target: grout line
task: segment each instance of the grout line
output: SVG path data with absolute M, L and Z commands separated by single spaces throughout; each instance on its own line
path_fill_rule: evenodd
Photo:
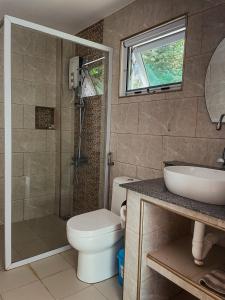
M 108 298 L 105 294 L 104 295 L 102 291 L 97 288 L 96 284 L 93 284 L 93 286 L 105 299 L 110 300 L 110 298 Z
M 224 140 L 224 137 L 214 137 L 198 136 L 193 136 L 171 135 L 162 134 L 164 135 L 149 134 L 145 133 L 144 134 L 140 133 L 139 134 L 135 133 L 119 133 L 111 132 L 118 135 L 130 135 L 137 136 L 156 137 L 160 137 L 165 138 L 163 137 L 174 138 L 178 138 L 193 139 L 200 140 L 198 139 L 207 140 Z

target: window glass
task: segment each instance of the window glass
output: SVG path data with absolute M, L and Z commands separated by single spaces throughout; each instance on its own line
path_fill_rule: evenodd
M 163 91 L 165 87 L 169 89 L 174 87 L 178 89 L 181 88 L 183 73 L 183 67 L 185 44 L 185 34 L 186 26 L 185 18 L 183 17 L 171 22 L 167 23 L 164 25 L 131 38 L 124 41 L 122 51 L 124 52 L 122 56 L 122 67 L 123 65 L 121 80 L 123 81 L 121 84 L 121 92 L 125 95 L 136 91 L 145 90 L 146 93 L 150 90 L 158 90 L 162 87 Z

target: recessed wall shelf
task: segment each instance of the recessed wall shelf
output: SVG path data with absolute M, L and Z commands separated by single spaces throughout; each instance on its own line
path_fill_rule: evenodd
M 147 265 L 154 270 L 174 283 L 191 294 L 199 299 L 209 300 L 213 299 L 219 300 L 224 299 L 218 294 L 206 288 L 199 284 L 199 279 L 204 275 L 208 273 L 214 269 L 220 268 L 225 265 L 225 261 L 224 248 L 218 246 L 214 246 L 205 261 L 205 265 L 200 267 L 194 264 L 193 259 L 191 252 L 192 239 L 189 235 L 176 241 L 168 244 L 164 246 L 157 251 L 148 253 L 147 258 Z
M 37 106 L 35 108 L 35 129 L 41 129 L 50 130 L 54 130 L 55 128 L 55 109 L 51 107 L 47 107 Z

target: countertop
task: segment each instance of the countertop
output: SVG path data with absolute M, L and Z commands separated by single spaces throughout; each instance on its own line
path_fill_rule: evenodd
M 161 200 L 165 202 L 179 206 L 211 217 L 222 220 L 225 220 L 225 206 L 207 204 L 196 201 L 183 197 L 170 193 L 167 189 L 164 183 L 163 177 L 158 179 L 153 179 L 134 182 L 120 185 L 125 188 L 150 197 Z

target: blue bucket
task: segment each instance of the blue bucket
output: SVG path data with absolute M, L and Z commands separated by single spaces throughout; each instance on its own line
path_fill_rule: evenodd
M 121 286 L 123 285 L 124 269 L 124 263 L 125 253 L 125 249 L 123 248 L 119 250 L 117 255 L 118 263 L 118 281 Z

